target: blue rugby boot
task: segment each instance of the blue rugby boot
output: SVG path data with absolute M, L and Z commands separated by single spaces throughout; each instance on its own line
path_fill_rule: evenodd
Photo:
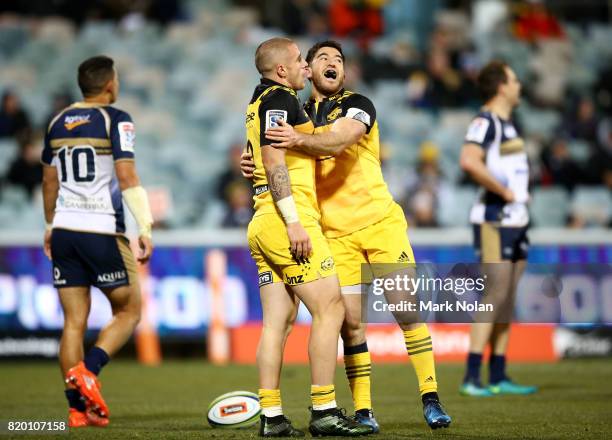
M 380 430 L 379 425 L 375 418 L 372 409 L 361 409 L 356 411 L 353 419 L 357 422 L 364 425 L 371 426 L 373 430 L 373 433 L 378 433 Z
M 431 429 L 435 429 L 444 427 L 445 428 L 449 426 L 451 422 L 451 418 L 445 411 L 442 406 L 436 393 L 428 393 L 423 396 L 423 412 L 425 420 Z
M 528 395 L 537 392 L 537 387 L 533 386 L 521 385 L 514 382 L 508 378 L 494 384 L 489 384 L 488 389 L 492 395 Z

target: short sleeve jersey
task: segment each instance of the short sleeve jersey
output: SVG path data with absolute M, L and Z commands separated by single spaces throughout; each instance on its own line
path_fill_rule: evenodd
M 270 192 L 262 158 L 262 148 L 273 143 L 265 138 L 265 129 L 275 126 L 281 118 L 300 132 L 313 133 L 312 123 L 301 106 L 295 91 L 268 79 L 262 79 L 261 83 L 256 87 L 246 112 L 246 125 L 247 149 L 252 153 L 255 166 L 253 182 L 254 188 L 255 216 L 265 214 L 274 213 L 279 214 Z M 307 155 L 291 150 L 287 150 L 285 158 L 291 184 L 292 193 L 300 216 L 307 215 L 318 219 L 320 215 L 317 206 L 315 188 L 315 160 Z
M 133 122 L 129 114 L 113 107 L 87 103 L 75 103 L 55 116 L 48 127 L 42 154 L 43 165 L 57 167 L 60 185 L 54 218 L 53 227 L 90 232 L 113 234 L 120 234 L 125 232 L 124 216 L 121 193 L 113 164 L 121 160 L 134 160 L 135 131 Z
M 381 167 L 379 133 L 376 110 L 372 102 L 365 96 L 342 89 L 337 93 L 321 101 L 310 100 L 305 107 L 306 111 L 315 125 L 315 132 L 327 132 L 338 118 L 345 117 L 357 120 L 365 125 L 366 133 L 356 144 L 348 147 L 336 157 L 322 157 L 317 159 L 316 178 L 317 197 L 321 213 L 321 224 L 325 235 L 332 238 L 347 235 L 379 221 L 385 216 L 393 203 L 393 199 L 384 180 Z
M 485 163 L 490 173 L 503 185 L 512 190 L 518 203 L 508 204 L 497 194 L 481 189 L 477 202 L 473 207 L 470 216 L 471 222 L 477 224 L 484 222 L 497 222 L 505 226 L 525 226 L 528 222 L 528 212 L 526 206 L 528 195 L 529 174 L 528 159 L 525 149 L 525 143 L 512 121 L 503 119 L 489 111 L 483 109 L 472 121 L 468 129 L 464 140 L 464 144 L 474 144 L 483 148 L 485 155 Z

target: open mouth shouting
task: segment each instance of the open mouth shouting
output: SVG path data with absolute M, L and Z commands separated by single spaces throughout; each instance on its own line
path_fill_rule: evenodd
M 330 68 L 330 69 L 325 70 L 324 75 L 324 77 L 330 79 L 335 80 L 337 77 L 337 72 L 333 69 Z

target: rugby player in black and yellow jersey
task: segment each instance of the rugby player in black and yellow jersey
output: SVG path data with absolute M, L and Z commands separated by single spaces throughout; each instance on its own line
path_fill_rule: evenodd
M 332 252 L 338 273 L 346 309 L 346 315 L 341 334 L 344 342 L 346 372 L 352 391 L 355 408 L 355 419 L 378 430 L 378 425 L 373 415 L 370 388 L 371 362 L 366 340 L 366 325 L 361 322 L 361 264 L 369 264 L 380 268 L 380 264 L 407 266 L 414 263 L 414 256 L 406 233 L 407 225 L 401 208 L 393 199 L 383 178 L 380 159 L 379 133 L 375 107 L 369 99 L 364 96 L 344 89 L 344 57 L 340 44 L 334 41 L 325 41 L 310 48 L 306 59 L 311 71 L 312 95 L 305 108 L 315 126 L 315 134 L 302 133 L 281 120 L 277 127 L 268 127 L 265 137 L 273 142 L 271 146 L 291 152 L 301 152 L 316 158 L 316 179 L 317 199 L 321 215 L 321 225 Z M 447 427 L 452 422 L 441 406 L 438 397 L 434 358 L 429 330 L 424 324 L 398 319 L 404 335 L 407 350 L 416 373 L 424 407 L 424 416 L 430 428 Z
M 315 158 L 294 150 L 272 148 L 264 133 L 281 121 L 292 125 L 296 131 L 311 133 L 314 127 L 300 105 L 295 91 L 304 87 L 307 65 L 295 43 L 286 38 L 274 38 L 264 42 L 256 49 L 255 62 L 257 69 L 262 76 L 261 83 L 256 87 L 246 113 L 247 144 L 254 160 L 255 214 L 248 228 L 248 240 L 251 253 L 258 267 L 260 292 L 263 314 L 263 328 L 258 349 L 257 360 L 259 371 L 259 394 L 262 411 L 259 436 L 272 437 L 286 436 L 295 437 L 305 436 L 303 432 L 294 428 L 283 414 L 279 386 L 284 346 L 301 299 L 313 317 L 309 344 L 312 384 L 311 390 L 312 410 L 309 430 L 313 435 L 358 436 L 373 433 L 372 428 L 358 423 L 344 415 L 336 405 L 333 381 L 336 363 L 338 337 L 344 316 L 344 308 L 331 252 L 319 224 L 320 217 L 315 194 Z

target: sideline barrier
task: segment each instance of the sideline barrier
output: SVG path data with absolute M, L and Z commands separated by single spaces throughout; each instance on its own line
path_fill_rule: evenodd
M 155 232 L 156 249 L 147 273 L 143 271 L 141 281 L 148 291 L 144 321 L 155 330 L 162 344 L 184 341 L 202 341 L 208 336 L 213 317 L 213 298 L 221 298 L 224 312 L 222 321 L 234 336 L 241 331 L 253 332 L 252 326 L 258 327 L 261 317 L 256 270 L 246 246 L 245 232 L 241 230 Z M 63 319 L 52 280 L 51 266 L 41 250 L 42 233 L 8 233 L 3 230 L 0 234 L 0 358 L 10 356 L 55 356 Z M 550 360 L 561 355 L 603 355 L 612 353 L 611 327 L 565 327 L 549 326 L 525 327 L 527 339 L 520 338 L 521 326 L 517 326 L 511 343 L 524 348 L 511 355 L 524 360 Z M 540 264 L 612 264 L 612 234 L 604 230 L 533 230 L 530 235 L 532 244 L 529 262 Z M 463 229 L 453 230 L 418 230 L 409 232 L 417 261 L 438 263 L 473 262 L 474 256 L 470 243 L 470 231 Z M 435 325 L 437 354 L 442 359 L 454 360 L 462 357 L 466 338 L 465 325 Z M 370 344 L 383 361 L 392 361 L 399 356 L 405 362 L 405 350 L 401 341 L 394 345 L 396 325 L 371 327 Z M 222 249 L 227 261 L 227 274 L 217 295 L 212 293 L 218 287 L 206 277 L 206 257 L 212 249 Z M 97 289 L 92 289 L 92 312 L 89 318 L 89 328 L 94 332 L 107 322 L 111 314 L 107 301 Z M 584 285 L 593 287 L 590 299 L 601 302 L 612 297 L 612 279 L 592 281 L 589 273 L 584 273 Z M 232 360 L 241 361 L 249 357 L 235 345 L 256 346 L 252 339 L 248 343 L 232 337 Z M 308 313 L 301 309 L 293 337 L 299 338 L 309 322 Z M 157 352 L 148 350 L 150 363 L 158 362 Z M 537 345 L 531 338 L 538 337 Z

